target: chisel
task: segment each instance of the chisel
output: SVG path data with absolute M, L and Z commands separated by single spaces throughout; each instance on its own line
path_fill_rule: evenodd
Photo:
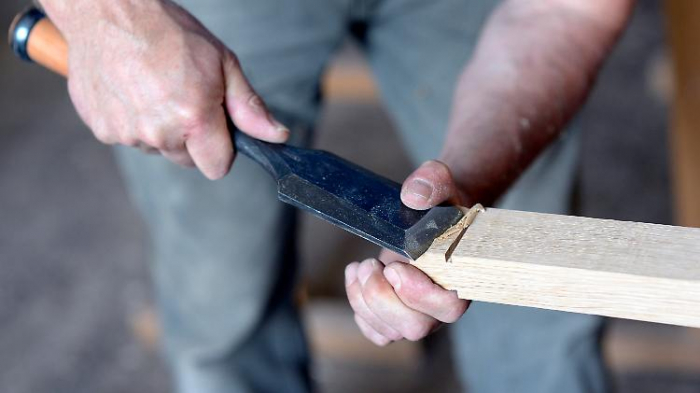
M 440 206 L 424 211 L 410 209 L 401 203 L 399 184 L 325 151 L 301 148 L 283 144 L 271 144 L 252 138 L 237 130 L 229 120 L 236 150 L 251 158 L 267 170 L 277 183 L 279 199 L 306 211 L 381 246 L 412 259 L 416 259 L 427 250 L 435 238 L 457 223 L 463 216 L 462 210 L 452 206 Z M 63 76 L 68 76 L 68 45 L 58 30 L 42 11 L 36 8 L 31 8 L 16 17 L 10 29 L 9 40 L 14 53 L 24 60 L 35 62 Z

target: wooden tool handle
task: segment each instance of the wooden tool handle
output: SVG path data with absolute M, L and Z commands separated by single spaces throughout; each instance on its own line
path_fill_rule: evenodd
M 16 55 L 25 60 L 35 62 L 65 77 L 68 77 L 68 45 L 56 26 L 47 18 L 43 12 L 35 8 L 31 8 L 16 16 L 10 28 L 9 35 L 9 42 Z

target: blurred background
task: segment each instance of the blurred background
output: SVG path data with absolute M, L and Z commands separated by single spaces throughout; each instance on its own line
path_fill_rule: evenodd
M 36 66 L 20 63 L 6 47 L 0 54 L 0 393 L 84 392 L 170 392 L 167 372 L 157 353 L 159 335 L 147 268 L 148 252 L 143 225 L 128 200 L 109 148 L 98 144 L 77 117 L 68 98 L 64 80 Z M 669 144 L 669 114 L 674 93 L 672 67 L 666 41 L 663 2 L 641 0 L 631 25 L 606 66 L 597 86 L 580 117 L 584 138 L 579 187 L 581 215 L 658 223 L 673 223 Z M 423 343 L 399 343 L 380 350 L 361 337 L 343 294 L 343 268 L 348 261 L 374 255 L 377 249 L 307 215 L 301 222 L 305 301 L 304 314 L 315 359 L 314 378 L 323 392 L 388 392 L 459 391 L 450 366 L 449 341 L 440 334 Z M 323 82 L 327 100 L 319 127 L 317 145 L 399 181 L 412 169 L 402 149 L 388 150 L 384 146 L 400 146 L 379 100 L 368 69 L 360 54 L 349 43 L 335 60 Z M 605 341 L 605 352 L 619 392 L 700 392 L 700 330 L 614 320 Z M 26 5 L 26 1 L 4 0 L 0 3 L 0 26 L 8 26 L 14 14 Z M 366 137 L 373 143 L 357 144 Z

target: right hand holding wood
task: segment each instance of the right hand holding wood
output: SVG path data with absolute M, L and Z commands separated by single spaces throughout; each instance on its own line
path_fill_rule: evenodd
M 108 144 L 122 144 L 161 154 L 170 160 L 184 166 L 195 166 L 209 179 L 219 179 L 229 172 L 234 156 L 234 148 L 226 123 L 227 112 L 240 130 L 258 139 L 278 143 L 287 141 L 289 130 L 274 119 L 245 77 L 236 56 L 184 9 L 167 0 L 153 0 L 136 2 L 90 1 L 74 7 L 59 0 L 42 0 L 44 6 L 68 42 L 69 49 L 69 93 L 78 113 L 99 140 Z M 80 15 L 71 15 L 70 11 L 80 8 Z

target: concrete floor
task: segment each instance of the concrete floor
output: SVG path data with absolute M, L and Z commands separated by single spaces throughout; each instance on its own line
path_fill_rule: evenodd
M 154 351 L 138 339 L 138 322 L 133 317 L 152 304 L 146 264 L 147 251 L 143 226 L 130 206 L 109 149 L 96 143 L 74 114 L 62 80 L 36 67 L 18 63 L 7 50 L 0 52 L 0 210 L 0 392 L 16 393 L 71 392 L 164 392 L 169 390 L 167 371 Z M 670 222 L 669 183 L 666 146 L 666 104 L 651 88 L 650 78 L 664 47 L 658 1 L 643 1 L 635 15 L 634 23 L 608 63 L 599 84 L 579 120 L 585 132 L 581 180 L 581 206 L 583 215 L 664 223 Z M 394 139 L 388 117 L 375 103 L 334 101 L 328 104 L 319 127 L 319 145 L 398 180 L 409 171 L 409 164 L 399 149 L 387 158 L 381 148 Z M 304 219 L 302 243 L 309 290 L 314 297 L 332 298 L 342 291 L 342 261 L 337 255 L 370 255 L 375 249 L 318 221 Z M 315 377 L 326 391 L 407 391 L 411 381 L 402 367 L 386 370 L 390 378 L 362 378 L 377 369 L 363 362 L 344 362 L 320 357 Z M 630 370 L 615 375 L 621 392 L 700 392 L 700 380 L 696 375 L 671 371 L 657 372 Z M 12 13 L 21 8 L 23 1 L 7 0 L 0 3 L 0 23 L 8 26 Z M 381 141 L 357 147 L 347 140 L 348 130 L 365 133 Z M 308 238 L 323 236 L 325 248 L 310 249 Z

